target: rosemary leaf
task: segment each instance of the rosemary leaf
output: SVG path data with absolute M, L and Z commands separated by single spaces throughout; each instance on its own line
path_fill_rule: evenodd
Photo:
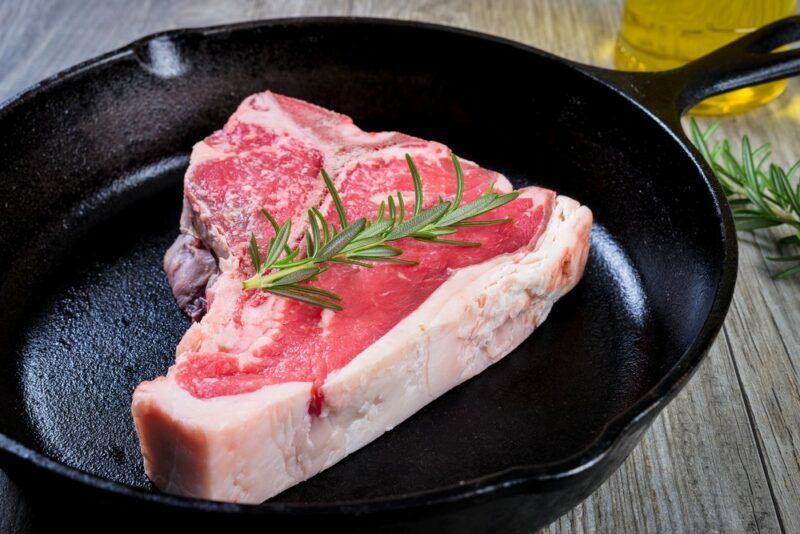
M 513 219 L 508 217 L 500 219 L 471 220 L 454 223 L 451 226 L 458 228 L 461 227 L 471 227 L 488 226 L 502 224 L 511 222 Z
M 294 288 L 277 288 L 273 289 L 266 289 L 265 291 L 273 294 L 316 306 L 337 311 L 343 310 L 342 306 L 330 300 L 316 296 L 312 294 L 303 291 L 299 291 Z
M 767 257 L 768 260 L 780 262 L 795 261 L 800 261 L 800 255 L 796 255 L 794 256 L 789 256 L 771 257 Z
M 364 229 L 366 222 L 366 218 L 360 218 L 352 224 L 343 228 L 341 232 L 336 235 L 322 247 L 314 257 L 314 262 L 317 263 L 326 261 L 332 258 L 346 246 Z
M 285 250 L 291 230 L 291 221 L 287 220 L 277 233 L 274 239 L 271 243 L 264 260 L 263 268 L 267 269 L 273 266 L 280 256 L 281 252 Z
M 291 250 L 290 253 L 279 260 L 272 266 L 277 267 L 285 268 L 293 263 L 295 259 L 300 253 L 300 249 L 301 248 L 297 247 Z
M 347 219 L 344 207 L 338 192 L 335 187 L 332 180 L 325 170 L 326 169 L 321 169 L 321 174 L 325 184 L 330 194 L 340 220 L 341 228 L 343 229 L 348 226 Z
M 450 210 L 451 211 L 457 208 L 461 203 L 463 196 L 464 184 L 464 180 L 463 171 L 459 161 L 455 154 L 451 153 L 451 160 L 452 160 L 456 176 L 456 183 L 457 187 L 455 196 L 452 204 Z
M 741 155 L 739 159 L 734 155 L 730 141 L 725 140 L 709 145 L 712 136 L 719 126 L 716 122 L 703 132 L 693 118 L 690 122 L 690 131 L 693 142 L 716 174 L 729 200 L 733 213 L 737 230 L 756 230 L 773 227 L 782 227 L 792 230 L 792 234 L 776 240 L 778 247 L 793 245 L 800 246 L 800 182 L 795 175 L 800 168 L 800 160 L 787 170 L 773 163 L 767 165 L 770 155 L 770 148 L 767 143 L 753 150 L 748 136 L 743 136 L 741 144 Z M 800 274 L 800 256 L 787 254 L 779 257 L 767 257 L 769 261 L 784 262 L 798 262 L 798 264 L 774 274 L 772 278 L 783 278 Z
M 317 221 L 317 217 L 313 211 L 314 210 L 308 210 L 307 215 L 311 232 L 306 234 L 307 239 L 308 237 L 307 252 L 308 256 L 314 256 L 321 245 L 320 241 L 321 239 L 320 228 Z
M 350 255 L 382 244 L 386 239 L 382 236 L 376 236 L 371 238 L 354 240 L 349 243 L 345 248 L 340 251 L 339 255 L 343 254 Z
M 393 246 L 385 245 L 376 245 L 350 256 L 351 257 L 356 257 L 361 259 L 374 258 L 384 258 L 398 256 L 402 254 L 402 250 Z
M 280 230 L 280 228 L 276 220 L 266 209 L 262 208 L 261 212 L 264 216 L 269 221 L 272 226 L 275 233 L 277 234 Z M 287 254 L 291 253 L 290 249 L 287 245 L 284 249 Z
M 789 268 L 785 270 L 779 272 L 773 275 L 773 278 L 778 279 L 786 278 L 795 275 L 800 274 L 800 264 Z
M 405 210 L 404 199 L 401 193 L 397 191 L 398 205 L 398 212 L 397 217 L 396 224 L 402 223 L 405 218 Z M 417 212 L 416 207 L 415 209 L 415 215 Z M 422 198 L 420 193 L 420 199 Z
M 519 193 L 511 193 L 499 197 L 492 194 L 488 195 L 483 195 L 475 200 L 456 209 L 446 214 L 438 223 L 442 226 L 448 226 L 455 223 L 478 216 L 504 204 L 509 202 L 517 197 Z
M 383 234 L 387 231 L 392 228 L 393 223 L 388 220 L 380 220 L 380 219 L 369 226 L 357 236 L 357 240 L 359 241 L 374 237 L 379 236 Z
M 309 285 L 292 284 L 292 285 L 285 287 L 280 288 L 283 289 L 288 289 L 292 291 L 309 294 L 321 296 L 334 300 L 341 300 L 341 296 L 333 292 Z
M 388 208 L 389 220 L 392 221 L 392 225 L 397 224 L 396 217 L 397 213 L 396 212 L 394 197 L 389 195 L 388 200 Z
M 422 229 L 429 224 L 438 220 L 449 209 L 450 203 L 445 202 L 436 205 L 426 210 L 421 211 L 397 226 L 388 234 L 386 240 L 391 241 L 403 238 L 411 235 L 415 232 Z
M 413 182 L 415 197 L 414 212 L 414 216 L 418 215 L 421 212 L 423 204 L 423 192 L 421 178 L 415 163 L 409 154 L 405 154 L 405 158 L 411 174 Z M 400 201 L 402 204 L 402 196 L 398 195 L 400 197 Z
M 280 228 L 279 224 L 278 224 L 276 219 L 272 216 L 270 212 L 264 208 L 263 209 L 262 207 L 261 212 L 266 219 L 270 222 L 276 234 L 279 232 Z
M 772 227 L 780 226 L 781 222 L 760 218 L 740 218 L 735 219 L 736 229 L 740 231 L 747 231 Z
M 348 265 L 353 265 L 366 268 L 372 268 L 371 264 L 364 261 L 359 261 L 352 256 L 347 257 L 349 258 L 334 258 L 328 261 L 331 263 L 343 264 Z
M 306 232 L 304 237 L 305 241 L 307 254 L 311 255 L 311 254 L 315 253 L 317 248 L 317 244 L 313 241 L 313 237 L 311 233 Z
M 389 257 L 379 257 L 371 256 L 369 257 L 357 255 L 353 255 L 351 258 L 362 259 L 372 262 L 379 262 L 413 266 L 419 264 L 419 262 L 415 260 L 409 260 L 401 258 Z
M 326 244 L 330 240 L 331 234 L 330 227 L 328 223 L 318 208 L 314 207 L 312 211 L 317 218 L 321 227 L 323 231 L 324 241 Z
M 251 234 L 249 246 L 249 253 L 252 264 L 256 273 L 261 273 L 261 258 L 259 249 L 257 241 L 255 236 L 252 232 Z
M 421 235 L 427 235 L 433 237 L 444 235 L 449 235 L 453 234 L 457 232 L 457 228 L 451 226 L 443 227 L 437 227 L 439 226 L 431 228 L 415 233 L 413 237 L 417 237 Z
M 316 267 L 308 267 L 291 272 L 270 283 L 270 287 L 285 286 L 308 280 L 318 275 L 323 269 Z
M 436 237 L 429 239 L 423 239 L 429 242 L 438 244 L 455 246 L 470 247 L 477 247 L 481 245 L 481 243 L 477 242 L 457 240 L 444 239 Z

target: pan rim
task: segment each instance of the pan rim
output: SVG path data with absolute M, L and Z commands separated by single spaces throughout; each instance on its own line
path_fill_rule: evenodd
M 606 423 L 594 440 L 579 453 L 552 463 L 518 466 L 459 484 L 394 496 L 328 503 L 284 503 L 267 501 L 260 504 L 238 504 L 177 496 L 132 486 L 95 475 L 59 462 L 12 439 L 0 432 L 0 449 L 19 459 L 78 483 L 119 495 L 165 505 L 217 513 L 274 514 L 347 514 L 358 515 L 405 510 L 416 507 L 473 501 L 484 497 L 509 493 L 521 493 L 528 489 L 550 485 L 584 473 L 611 454 L 624 438 L 636 430 L 640 423 L 659 411 L 679 392 L 698 367 L 720 330 L 732 299 L 738 264 L 738 248 L 731 214 L 725 197 L 711 170 L 682 134 L 667 125 L 669 118 L 660 117 L 617 87 L 594 76 L 580 64 L 522 43 L 486 33 L 427 22 L 367 17 L 325 16 L 267 19 L 194 28 L 178 28 L 150 34 L 117 49 L 84 61 L 41 80 L 0 103 L 0 120 L 17 107 L 47 91 L 51 88 L 83 73 L 130 57 L 140 47 L 158 38 L 194 35 L 203 38 L 226 32 L 281 26 L 333 25 L 374 26 L 416 29 L 460 36 L 515 48 L 561 64 L 614 91 L 642 110 L 674 139 L 692 163 L 708 189 L 717 211 L 722 241 L 722 255 L 719 278 L 708 313 L 698 333 L 673 365 L 655 385 L 625 410 Z

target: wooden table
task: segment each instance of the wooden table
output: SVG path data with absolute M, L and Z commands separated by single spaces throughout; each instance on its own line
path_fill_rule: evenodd
M 695 378 L 659 417 L 623 467 L 583 503 L 549 527 L 553 531 L 631 532 L 636 531 L 777 531 L 800 532 L 800 278 L 775 282 L 768 277 L 773 266 L 764 258 L 774 253 L 770 240 L 746 232 L 740 235 L 739 277 L 734 301 L 724 328 Z M 468 28 L 515 39 L 578 61 L 609 65 L 620 17 L 621 0 L 440 1 L 210 1 L 4 1 L 0 2 L 0 99 L 5 99 L 29 85 L 60 70 L 152 32 L 187 26 L 202 26 L 254 19 L 306 15 L 359 15 L 424 20 Z M 800 155 L 800 92 L 792 86 L 780 100 L 744 116 L 723 119 L 722 133 L 734 139 L 747 132 L 756 141 L 772 140 L 776 159 L 786 164 Z M 12 531 L 24 513 L 24 506 L 16 514 L 0 514 L 0 532 Z M 7 502 L 16 499 L 13 485 L 0 474 L 0 491 Z

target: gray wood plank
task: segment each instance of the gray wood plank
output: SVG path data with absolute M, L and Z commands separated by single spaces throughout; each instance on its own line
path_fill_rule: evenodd
M 731 344 L 738 348 L 737 366 L 756 425 L 758 442 L 762 450 L 781 518 L 788 532 L 800 532 L 800 458 L 798 452 L 800 445 L 800 376 L 798 372 L 800 345 L 793 341 L 791 331 L 783 335 L 780 325 L 800 307 L 800 292 L 796 288 L 797 280 L 772 281 L 766 274 L 768 270 L 762 250 L 754 244 L 747 243 L 740 247 L 740 277 L 751 276 L 753 282 L 738 284 L 737 294 L 726 324 Z M 787 296 L 794 299 L 794 306 L 782 309 L 781 303 Z
M 732 308 L 725 323 L 728 340 L 735 353 L 737 368 L 755 424 L 757 441 L 761 449 L 780 517 L 787 531 L 800 532 L 800 339 L 800 277 L 774 281 L 768 276 L 783 266 L 765 259 L 778 254 L 775 238 L 786 233 L 781 231 L 740 232 L 740 255 L 739 278 Z M 720 135 L 738 141 L 745 132 L 755 146 L 771 141 L 774 161 L 787 166 L 800 158 L 800 95 L 797 90 L 799 84 L 795 79 L 784 97 L 747 114 L 720 120 Z
M 800 343 L 800 291 L 797 282 L 773 282 L 766 278 L 765 253 L 772 253 L 768 245 L 744 245 L 736 299 L 726 327 L 727 338 L 720 338 L 697 376 L 659 418 L 623 467 L 586 501 L 549 528 L 553 531 L 762 531 L 780 531 L 776 506 L 788 531 L 800 531 L 798 456 L 800 433 L 797 361 Z M 577 60 L 608 65 L 622 2 L 560 0 L 439 2 L 379 0 L 358 1 L 165 1 L 37 1 L 0 3 L 0 99 L 4 99 L 27 86 L 66 67 L 122 45 L 148 33 L 183 26 L 202 26 L 269 17 L 336 14 L 391 17 L 433 21 L 483 31 L 522 41 Z M 797 119 L 786 99 L 736 120 L 725 119 L 724 131 L 730 135 L 746 131 L 773 134 L 783 158 L 795 151 L 799 157 Z

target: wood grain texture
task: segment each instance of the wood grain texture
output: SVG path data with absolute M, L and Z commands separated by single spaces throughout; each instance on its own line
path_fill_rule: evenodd
M 800 278 L 775 282 L 767 276 L 773 267 L 765 258 L 776 253 L 767 234 L 741 236 L 739 278 L 732 308 L 723 331 L 696 377 L 660 416 L 623 467 L 583 503 L 548 528 L 553 532 L 800 532 Z M 60 70 L 152 32 L 178 27 L 211 25 L 262 18 L 308 15 L 356 15 L 424 20 L 473 29 L 514 39 L 578 61 L 609 65 L 622 2 L 597 0 L 421 1 L 374 0 L 368 1 L 189 1 L 39 1 L 20 2 L 0 1 L 0 100 Z M 776 160 L 786 163 L 800 156 L 800 93 L 792 84 L 782 99 L 746 115 L 722 120 L 721 134 L 735 139 L 748 132 L 755 141 L 772 141 Z M 0 484 L 5 500 L 16 499 L 9 484 Z

